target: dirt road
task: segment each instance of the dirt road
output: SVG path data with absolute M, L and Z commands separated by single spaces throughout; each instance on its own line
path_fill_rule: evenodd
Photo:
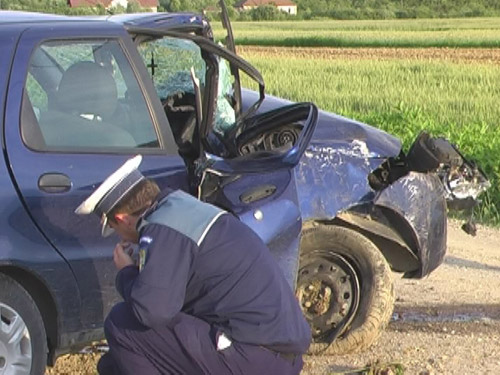
M 405 374 L 475 374 L 500 374 L 500 230 L 479 227 L 477 237 L 471 237 L 461 231 L 457 222 L 451 222 L 448 231 L 448 252 L 443 265 L 426 279 L 420 280 L 410 280 L 396 279 L 395 284 L 397 298 L 393 320 L 376 345 L 369 350 L 361 353 L 339 357 L 319 357 L 307 359 L 304 374 L 329 374 L 338 371 L 362 367 L 367 364 L 377 361 L 402 363 L 406 368 Z
M 415 375 L 447 374 L 489 374 L 496 375 L 500 374 L 500 230 L 480 227 L 476 237 L 469 236 L 460 230 L 458 222 L 451 222 L 448 231 L 448 251 L 445 263 L 426 279 L 420 280 L 403 280 L 394 275 L 397 298 L 393 320 L 376 345 L 369 350 L 361 353 L 337 357 L 325 356 L 307 358 L 303 375 L 326 374 L 358 368 L 377 361 L 402 363 L 406 368 L 405 374 Z M 65 356 L 59 359 L 56 366 L 46 374 L 95 374 L 95 363 L 99 354 Z

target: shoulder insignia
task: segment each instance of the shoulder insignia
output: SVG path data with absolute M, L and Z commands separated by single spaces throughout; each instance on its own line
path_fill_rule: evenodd
M 145 236 L 140 238 L 139 243 L 139 271 L 141 272 L 144 267 L 146 261 L 147 253 L 148 246 L 152 243 L 153 239 L 151 237 Z

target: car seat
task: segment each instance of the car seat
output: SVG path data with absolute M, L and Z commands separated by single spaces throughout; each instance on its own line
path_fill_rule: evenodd
M 87 61 L 82 61 L 74 64 L 65 71 L 59 84 L 55 104 L 60 111 L 73 114 L 87 116 L 92 116 L 94 120 L 98 117 L 102 120 L 108 119 L 115 111 L 117 106 L 117 90 L 115 80 L 109 71 L 105 68 L 93 62 Z
M 129 133 L 122 128 L 107 122 L 114 116 L 118 103 L 116 82 L 110 72 L 105 68 L 91 61 L 81 61 L 70 66 L 63 74 L 57 91 L 51 101 L 50 110 L 40 117 L 40 126 L 47 146 L 72 147 L 76 146 L 87 147 L 113 146 L 118 147 L 127 147 L 136 146 L 136 143 Z

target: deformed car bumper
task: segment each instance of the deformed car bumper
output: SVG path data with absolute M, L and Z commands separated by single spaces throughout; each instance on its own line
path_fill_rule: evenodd
M 397 169 L 393 165 L 389 166 L 395 158 L 391 157 L 385 158 L 369 149 L 363 141 L 354 140 L 349 142 L 310 145 L 295 172 L 303 222 L 320 221 L 352 226 L 361 231 L 377 245 L 388 261 L 394 271 L 405 273 L 405 277 L 420 278 L 427 275 L 442 263 L 446 252 L 446 236 L 447 214 L 446 196 L 441 178 L 435 172 L 419 172 L 408 170 L 406 162 L 401 171 L 392 172 Z M 370 180 L 376 170 L 395 174 L 376 187 Z
M 399 179 L 380 192 L 373 201 L 374 205 L 394 213 L 390 224 L 394 227 L 408 226 L 406 232 L 413 233 L 412 238 L 406 238 L 418 258 L 419 268 L 405 272 L 405 277 L 414 277 L 418 278 L 426 276 L 443 262 L 446 251 L 447 217 L 447 210 L 442 183 L 436 174 L 411 172 L 409 174 Z

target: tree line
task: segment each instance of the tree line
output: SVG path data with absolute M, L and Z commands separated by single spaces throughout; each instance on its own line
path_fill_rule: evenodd
M 500 16 L 500 0 L 495 0 L 292 0 L 298 5 L 298 14 L 294 16 L 278 11 L 273 5 L 261 6 L 249 11 L 239 12 L 235 10 L 234 5 L 240 0 L 224 0 L 228 8 L 230 17 L 234 20 L 270 20 L 326 18 L 341 19 L 384 19 L 407 18 L 435 18 Z M 127 7 L 117 6 L 106 10 L 103 6 L 70 8 L 66 0 L 0 0 L 0 9 L 23 10 L 48 13 L 80 15 L 87 14 L 107 14 L 139 12 L 144 10 L 135 1 L 129 1 Z M 159 0 L 159 11 L 190 11 L 199 12 L 203 11 L 211 18 L 217 18 L 217 0 Z
M 77 7 L 73 8 L 69 6 L 67 0 L 0 0 L 0 9 L 7 10 L 15 10 L 37 12 L 56 14 L 77 15 L 99 15 L 125 13 L 132 13 L 146 11 L 140 7 L 137 2 L 129 1 L 127 7 L 124 7 L 119 5 L 106 10 L 102 4 L 98 4 L 93 7 Z
M 406 18 L 445 18 L 500 16 L 500 1 L 496 0 L 293 0 L 297 3 L 299 11 L 304 18 L 310 18 L 322 15 L 332 18 L 341 19 L 383 19 Z

